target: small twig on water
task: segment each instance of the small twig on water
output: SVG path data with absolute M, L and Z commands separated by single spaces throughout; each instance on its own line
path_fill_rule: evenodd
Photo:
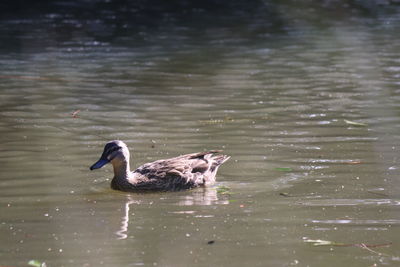
M 388 255 L 387 254 L 375 251 L 370 248 L 371 246 L 369 246 L 363 243 L 359 244 L 356 244 L 356 246 L 367 250 L 373 253 L 377 254 L 381 256 L 383 255 L 386 256 L 390 256 Z M 377 246 L 372 246 L 374 247 L 375 247 Z
M 379 255 L 388 256 L 390 256 L 384 253 L 378 252 L 370 248 L 385 247 L 387 247 L 391 245 L 392 245 L 392 243 L 374 244 L 357 243 L 353 244 L 339 243 L 333 241 L 323 240 L 319 240 L 305 239 L 304 242 L 310 243 L 314 246 L 327 246 L 346 247 L 357 247 L 368 250 L 368 251 Z

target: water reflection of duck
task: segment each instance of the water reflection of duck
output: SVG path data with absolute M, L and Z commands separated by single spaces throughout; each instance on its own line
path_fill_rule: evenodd
M 215 150 L 184 155 L 168 159 L 160 160 L 144 164 L 132 172 L 130 171 L 129 160 L 130 157 L 128 148 L 124 142 L 118 140 L 114 140 L 107 143 L 99 160 L 89 168 L 91 170 L 100 168 L 111 161 L 114 171 L 114 177 L 111 183 L 111 187 L 116 190 L 127 191 L 174 191 L 188 189 L 201 186 L 207 186 L 214 183 L 216 174 L 220 165 L 231 157 L 224 155 L 214 155 L 220 151 Z

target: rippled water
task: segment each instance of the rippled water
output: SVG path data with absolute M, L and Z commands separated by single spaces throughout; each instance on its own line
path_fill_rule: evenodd
M 111 10 L 103 3 L 92 15 L 90 4 L 69 4 L 61 2 L 41 8 L 34 5 L 26 11 L 4 17 L 0 24 L 0 154 L 0 266 L 26 266 L 30 260 L 37 260 L 51 266 L 290 266 L 398 266 L 400 259 L 399 171 L 400 111 L 399 9 L 381 2 L 377 5 L 358 7 L 345 4 L 338 8 L 327 5 L 292 6 L 268 1 L 247 6 L 233 1 L 231 5 L 196 7 L 183 4 L 169 10 L 165 4 L 153 9 L 148 6 L 113 6 Z M 219 169 L 217 187 L 170 193 L 131 194 L 112 191 L 109 187 L 112 170 L 109 166 L 92 173 L 87 168 L 99 158 L 105 141 L 123 139 L 130 148 L 134 167 L 149 161 L 209 149 L 221 149 L 233 157 Z M 348 245 L 344 246 L 313 246 L 305 241 L 319 239 Z

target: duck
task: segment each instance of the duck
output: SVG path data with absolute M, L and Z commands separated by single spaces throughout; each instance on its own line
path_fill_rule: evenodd
M 216 175 L 219 167 L 231 157 L 221 154 L 222 150 L 210 150 L 210 151 L 187 154 L 171 158 L 158 160 L 148 163 L 142 165 L 133 171 L 130 170 L 130 153 L 126 144 L 120 140 L 113 140 L 106 143 L 102 153 L 100 159 L 91 166 L 90 170 L 98 169 L 109 163 L 113 165 L 114 176 L 111 182 L 111 189 L 130 192 L 151 191 L 177 191 L 201 187 L 207 187 L 213 185 L 216 179 Z

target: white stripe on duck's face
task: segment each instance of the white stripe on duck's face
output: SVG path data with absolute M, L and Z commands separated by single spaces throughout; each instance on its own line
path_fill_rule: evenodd
M 127 161 L 129 161 L 129 151 L 126 145 L 126 144 L 121 141 L 117 140 L 109 142 L 108 142 L 105 146 L 102 154 L 99 160 L 94 164 L 90 167 L 90 170 L 97 169 L 102 167 L 115 159 Z

